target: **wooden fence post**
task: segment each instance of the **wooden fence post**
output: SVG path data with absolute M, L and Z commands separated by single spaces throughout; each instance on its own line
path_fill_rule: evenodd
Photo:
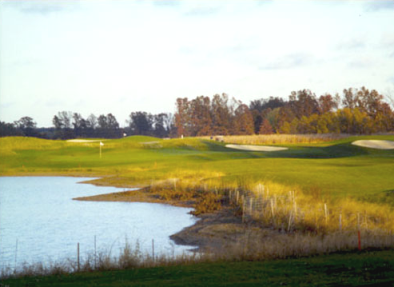
M 77 269 L 79 273 L 80 270 L 80 246 L 78 242 L 77 244 Z
M 342 214 L 340 214 L 339 217 L 339 231 L 342 231 Z
M 152 256 L 154 262 L 155 260 L 155 254 L 154 243 L 154 239 L 152 239 Z
M 327 205 L 325 202 L 324 206 L 325 218 L 325 223 L 327 227 L 328 224 L 328 214 Z

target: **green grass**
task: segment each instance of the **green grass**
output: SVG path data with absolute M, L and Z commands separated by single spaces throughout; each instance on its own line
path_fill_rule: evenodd
M 0 175 L 43 175 L 106 176 L 96 181 L 103 184 L 132 187 L 149 184 L 153 181 L 171 178 L 176 178 L 209 181 L 220 180 L 224 185 L 229 182 L 251 183 L 268 181 L 301 188 L 306 193 L 316 194 L 323 198 L 345 198 L 349 197 L 372 202 L 387 203 L 394 207 L 394 150 L 378 150 L 358 147 L 350 144 L 355 140 L 364 139 L 373 139 L 394 140 L 394 136 L 373 136 L 351 137 L 332 142 L 317 144 L 290 144 L 288 151 L 274 152 L 251 152 L 229 149 L 222 143 L 196 138 L 166 140 L 140 136 L 113 140 L 103 140 L 102 158 L 99 157 L 99 143 L 73 143 L 16 137 L 0 138 Z M 351 286 L 389 282 L 387 286 L 392 286 L 394 275 L 394 251 L 339 254 L 320 256 L 315 258 L 252 262 L 236 262 L 200 263 L 193 265 L 172 266 L 130 270 L 61 275 L 57 276 L 11 279 L 5 281 L 0 284 L 12 286 L 211 286 L 259 286 L 264 285 L 268 286 L 289 285 L 294 286 L 317 285 L 347 285 Z
M 256 262 L 223 262 L 201 263 L 189 265 L 179 265 L 125 270 L 57 275 L 38 277 L 28 277 L 3 280 L 2 284 L 14 287 L 25 286 L 105 286 L 394 286 L 394 251 L 370 251 L 361 253 L 347 253 L 326 255 L 310 258 L 275 260 Z
M 109 175 L 116 176 L 119 184 L 132 186 L 146 184 L 156 179 L 166 179 L 171 173 L 172 177 L 181 171 L 195 172 L 204 170 L 208 181 L 209 172 L 224 173 L 223 180 L 240 179 L 247 181 L 272 181 L 289 185 L 296 185 L 307 191 L 312 190 L 326 196 L 336 197 L 349 196 L 377 201 L 381 201 L 391 198 L 389 191 L 394 190 L 394 182 L 392 178 L 394 171 L 394 151 L 369 149 L 351 145 L 352 141 L 359 139 L 377 139 L 394 140 L 394 136 L 373 136 L 351 137 L 328 143 L 308 145 L 289 145 L 289 150 L 278 152 L 250 152 L 228 149 L 221 143 L 195 138 L 164 140 L 148 137 L 137 136 L 116 140 L 106 140 L 102 150 L 102 158 L 99 157 L 99 143 L 68 143 L 64 141 L 52 141 L 29 138 L 0 138 L 0 175 L 38 175 L 49 174 L 91 176 Z M 146 145 L 145 142 L 159 142 L 152 145 Z

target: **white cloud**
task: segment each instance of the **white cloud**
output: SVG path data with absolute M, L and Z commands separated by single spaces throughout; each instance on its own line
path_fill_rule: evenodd
M 7 1 L 4 1 L 3 4 L 5 8 L 12 8 L 17 10 L 23 13 L 28 13 L 46 15 L 48 14 L 74 10 L 78 7 L 79 1 L 77 0 L 72 1 L 62 0 L 51 1 L 33 0 L 25 1 L 27 0 L 11 0 Z
M 176 97 L 191 97 L 225 92 L 246 103 L 257 98 L 273 96 L 287 97 L 290 91 L 307 88 L 320 93 L 339 91 L 346 87 L 361 84 L 378 89 L 387 87 L 394 64 L 391 35 L 394 35 L 394 20 L 388 16 L 387 10 L 378 9 L 359 17 L 365 8 L 365 2 L 351 1 L 233 1 L 132 1 L 38 1 L 18 0 L 13 4 L 1 4 L 0 49 L 0 90 L 1 120 L 12 121 L 26 115 L 32 116 L 40 126 L 50 125 L 53 115 L 62 110 L 78 111 L 83 115 L 113 113 L 121 124 L 131 112 L 139 110 L 153 113 L 174 111 Z M 3 106 L 11 101 L 19 104 Z
M 382 0 L 376 1 L 378 0 L 372 0 L 374 1 L 370 1 L 366 4 L 365 9 L 368 11 L 375 11 L 373 12 L 384 10 L 394 10 L 394 1 L 392 0 Z

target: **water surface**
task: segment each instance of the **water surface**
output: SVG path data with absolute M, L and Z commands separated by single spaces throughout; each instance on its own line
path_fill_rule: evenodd
M 164 253 L 168 255 L 179 254 L 189 248 L 175 245 L 168 237 L 193 223 L 197 220 L 187 213 L 192 209 L 151 203 L 100 202 L 76 201 L 71 198 L 123 191 L 123 189 L 108 187 L 99 187 L 88 184 L 81 184 L 77 183 L 91 178 L 53 177 L 0 177 L 0 267 L 9 266 L 14 266 L 16 258 L 17 266 L 24 262 L 30 263 L 39 262 L 59 261 L 69 258 L 76 258 L 77 243 L 80 243 L 81 255 L 95 252 L 94 245 L 96 236 L 96 250 L 118 255 L 120 249 L 125 246 L 126 239 L 134 247 L 138 239 L 141 251 L 152 253 L 152 238 L 155 246 L 155 254 Z

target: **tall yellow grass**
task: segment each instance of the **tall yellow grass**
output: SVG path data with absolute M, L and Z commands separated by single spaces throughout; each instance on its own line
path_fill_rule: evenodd
M 238 144 L 309 144 L 327 142 L 341 139 L 347 137 L 347 135 L 339 134 L 304 134 L 306 135 L 296 134 L 292 135 L 286 134 L 274 134 L 270 135 L 261 135 L 239 136 L 223 136 L 222 140 L 227 143 Z
M 338 232 L 353 232 L 359 230 L 372 233 L 389 232 L 394 232 L 394 212 L 392 207 L 388 205 L 364 202 L 351 198 L 337 199 L 324 199 L 318 196 L 306 193 L 297 187 L 291 187 L 272 182 L 249 182 L 245 180 L 224 180 L 221 173 L 216 173 L 214 177 L 209 171 L 193 175 L 193 171 L 180 173 L 184 177 L 152 182 L 151 191 L 162 191 L 169 196 L 165 199 L 173 198 L 185 200 L 190 199 L 196 199 L 200 204 L 199 211 L 204 212 L 213 211 L 209 208 L 204 208 L 204 204 L 210 204 L 214 201 L 231 205 L 237 208 L 244 221 L 252 221 L 273 229 L 290 234 L 297 233 L 326 235 Z M 216 195 L 208 200 L 204 201 L 204 197 L 210 197 L 210 193 Z

